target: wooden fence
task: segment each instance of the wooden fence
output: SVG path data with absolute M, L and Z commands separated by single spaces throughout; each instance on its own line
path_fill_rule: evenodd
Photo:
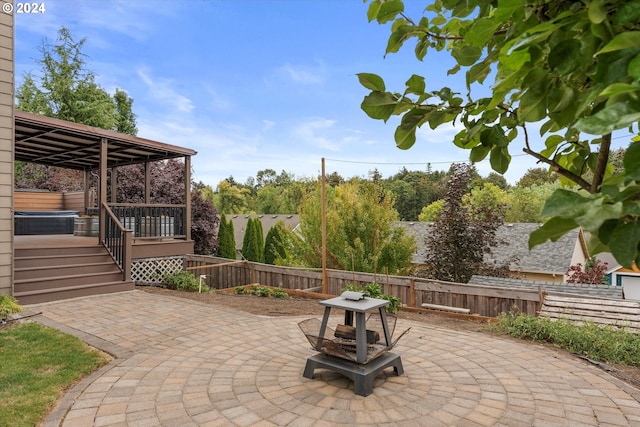
M 339 295 L 347 283 L 362 285 L 373 282 L 384 285 L 384 293 L 397 296 L 405 306 L 419 308 L 423 303 L 470 309 L 470 313 L 488 317 L 494 317 L 503 312 L 508 312 L 515 307 L 523 313 L 534 315 L 539 311 L 542 298 L 542 294 L 537 290 L 508 289 L 496 287 L 462 284 L 411 277 L 376 275 L 369 273 L 357 273 L 335 270 L 328 270 L 328 294 Z M 186 261 L 188 269 L 197 277 L 206 274 L 206 284 L 215 289 L 224 289 L 254 283 L 288 289 L 309 290 L 320 290 L 322 285 L 322 276 L 319 270 L 275 266 L 245 261 L 232 263 L 227 259 L 207 256 L 189 255 Z
M 75 210 L 84 213 L 84 192 L 63 192 L 29 191 L 14 191 L 14 210 L 21 211 L 46 211 Z

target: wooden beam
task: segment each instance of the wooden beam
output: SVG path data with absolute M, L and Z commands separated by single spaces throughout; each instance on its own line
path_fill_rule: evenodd
M 184 165 L 185 202 L 186 207 L 185 220 L 185 230 L 186 240 L 189 241 L 191 240 L 191 217 L 192 213 L 191 204 L 191 156 L 185 156 Z
M 110 177 L 111 186 L 110 199 L 111 203 L 117 203 L 117 191 L 118 173 L 118 169 L 117 167 L 113 167 L 112 169 L 111 167 L 111 179 Z
M 108 141 L 105 137 L 101 138 L 100 151 L 100 161 L 99 178 L 100 182 L 99 187 L 99 210 L 100 214 L 99 219 L 99 236 L 100 242 L 105 242 L 105 214 L 106 216 L 105 206 L 107 202 L 107 170 L 108 148 Z

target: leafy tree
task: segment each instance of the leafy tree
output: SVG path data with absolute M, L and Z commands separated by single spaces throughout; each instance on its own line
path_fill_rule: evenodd
M 560 182 L 549 183 L 538 185 L 533 185 L 524 187 L 520 186 L 516 186 L 510 189 L 506 195 L 506 201 L 505 222 L 516 222 L 539 223 L 543 221 L 542 212 L 545 203 L 554 191 L 560 187 Z
M 405 234 L 404 229 L 393 224 L 398 218 L 398 214 L 393 208 L 393 199 L 390 193 L 382 191 L 380 187 L 370 182 L 359 180 L 354 180 L 333 188 L 327 188 L 326 220 L 327 224 L 327 264 L 328 268 L 366 272 L 383 272 L 388 270 L 390 274 L 399 274 L 408 270 L 415 247 L 415 243 L 412 237 Z M 322 266 L 321 225 L 321 201 L 320 188 L 308 194 L 300 207 L 300 227 L 299 236 L 291 234 L 292 248 L 283 264 L 316 267 Z
M 278 221 L 275 225 L 270 228 L 265 239 L 265 263 L 268 264 L 275 265 L 278 260 L 286 259 L 287 255 L 286 248 L 286 238 L 287 230 L 284 222 Z
M 204 199 L 198 191 L 191 191 L 191 198 L 192 215 L 191 226 L 191 236 L 194 242 L 194 252 L 197 254 L 217 254 L 219 241 L 216 237 L 216 230 L 218 227 L 219 217 L 212 203 L 208 200 Z
M 219 246 L 218 256 L 231 259 L 236 259 L 236 245 L 234 231 L 234 226 L 231 220 L 227 221 L 226 216 L 222 213 L 220 220 L 220 224 L 218 232 L 218 236 Z
M 585 263 L 584 269 L 581 263 L 570 266 L 567 272 L 567 276 L 566 283 L 589 284 L 609 284 L 607 280 L 606 274 L 608 267 L 608 263 L 592 258 Z
M 509 186 L 508 182 L 506 180 L 503 175 L 495 173 L 496 172 L 491 172 L 484 180 L 484 182 L 493 184 L 503 190 L 507 190 Z
M 485 182 L 482 187 L 473 188 L 470 192 L 463 195 L 462 202 L 466 207 L 469 212 L 474 212 L 481 218 L 475 218 L 481 221 L 486 218 L 482 218 L 487 214 L 504 218 L 506 207 L 507 193 L 494 184 Z
M 406 88 L 401 94 L 387 91 L 384 80 L 375 74 L 363 73 L 358 75 L 361 84 L 371 91 L 362 101 L 362 108 L 371 118 L 387 120 L 394 114 L 402 117 L 394 135 L 397 146 L 406 150 L 416 142 L 416 129 L 428 123 L 431 129 L 454 122 L 464 125 L 452 141 L 456 146 L 470 150 L 470 160 L 477 162 L 489 156 L 492 168 L 501 174 L 507 171 L 511 159 L 510 144 L 520 134 L 524 136 L 524 151 L 582 190 L 557 189 L 547 202 L 543 214 L 549 220 L 529 238 L 530 247 L 557 238 L 580 225 L 594 237 L 591 246 L 595 252 L 609 250 L 622 265 L 629 268 L 636 261 L 640 263 L 640 212 L 637 208 L 637 196 L 640 192 L 640 139 L 635 138 L 624 156 L 623 171 L 612 177 L 610 162 L 611 132 L 637 125 L 640 118 L 640 9 L 635 1 L 622 0 L 577 2 L 453 0 L 431 2 L 419 20 L 410 18 L 404 11 L 404 3 L 399 0 L 370 0 L 368 19 L 383 24 L 392 22 L 386 53 L 395 53 L 409 40 L 415 40 L 415 56 L 422 61 L 430 50 L 449 52 L 457 63 L 447 74 L 465 70 L 466 94 L 462 95 L 448 87 L 427 91 L 424 77 L 413 74 L 406 82 Z M 527 125 L 542 121 L 540 133 L 545 139 L 544 148 L 538 151 L 532 148 Z M 474 91 L 480 84 L 491 87 L 490 95 L 475 96 Z
M 500 212 L 489 205 L 475 206 L 463 202 L 463 198 L 468 192 L 474 167 L 463 164 L 455 164 L 451 166 L 452 172 L 448 191 L 441 214 L 435 221 L 430 234 L 427 238 L 428 253 L 425 261 L 428 277 L 440 280 L 465 283 L 475 274 L 483 270 L 485 266 L 483 260 L 485 253 L 490 252 L 490 247 L 496 244 L 495 232 L 502 223 L 502 218 Z
M 516 184 L 517 187 L 529 187 L 535 185 L 541 185 L 547 183 L 552 183 L 557 181 L 557 176 L 548 170 L 544 168 L 529 168 Z
M 41 68 L 37 78 L 32 72 L 25 75 L 23 83 L 16 89 L 16 108 L 20 110 L 101 128 L 135 135 L 137 131 L 135 116 L 132 111 L 133 100 L 122 89 L 117 89 L 113 97 L 96 83 L 94 73 L 86 69 L 85 56 L 81 51 L 86 39 L 75 42 L 68 29 L 62 27 L 58 32 L 57 44 L 51 44 L 44 40 L 39 50 L 43 57 L 38 60 Z M 83 172 L 33 164 L 27 167 L 21 162 L 16 162 L 15 185 L 20 188 L 38 188 L 53 191 L 77 191 L 83 188 Z
M 445 203 L 444 199 L 439 199 L 424 207 L 419 215 L 418 220 L 422 222 L 434 222 L 440 215 L 443 209 Z
M 249 203 L 250 190 L 246 188 L 242 188 L 234 184 L 227 180 L 223 180 L 218 185 L 215 194 L 215 205 L 219 211 L 223 211 L 229 213 L 243 213 L 246 209 Z

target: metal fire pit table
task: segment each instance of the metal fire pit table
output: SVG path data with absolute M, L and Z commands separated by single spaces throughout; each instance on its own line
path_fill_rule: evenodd
M 325 306 L 324 313 L 318 337 L 323 340 L 332 308 L 345 310 L 345 324 L 353 327 L 354 313 L 356 322 L 356 362 L 323 353 L 308 357 L 303 376 L 312 380 L 314 371 L 318 368 L 324 368 L 344 375 L 354 381 L 354 392 L 359 395 L 366 396 L 373 392 L 373 380 L 379 372 L 388 367 L 393 367 L 396 375 L 400 377 L 404 372 L 400 355 L 387 351 L 368 361 L 366 314 L 373 311 L 378 310 L 382 325 L 384 337 L 381 337 L 389 348 L 392 346 L 391 336 L 388 325 L 385 308 L 389 301 L 381 299 L 365 298 L 353 301 L 342 296 L 321 301 L 320 304 Z

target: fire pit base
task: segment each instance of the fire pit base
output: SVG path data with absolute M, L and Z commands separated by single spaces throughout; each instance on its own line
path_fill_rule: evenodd
M 313 379 L 315 369 L 322 368 L 330 370 L 341 374 L 351 379 L 354 383 L 354 392 L 359 395 L 366 396 L 373 392 L 373 381 L 377 374 L 386 368 L 392 366 L 397 376 L 401 376 L 404 372 L 401 360 L 399 355 L 391 352 L 387 352 L 366 364 L 362 364 L 324 354 L 318 354 L 308 358 L 303 375 L 306 378 Z

